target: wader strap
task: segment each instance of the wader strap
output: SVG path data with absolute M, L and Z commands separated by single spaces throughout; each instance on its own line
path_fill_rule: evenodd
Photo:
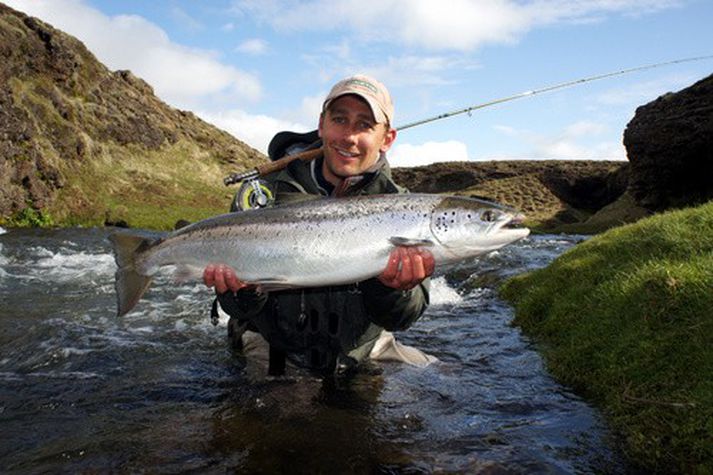
M 283 351 L 276 348 L 271 344 L 269 347 L 269 357 L 268 376 L 280 376 L 284 375 L 286 366 L 286 353 Z

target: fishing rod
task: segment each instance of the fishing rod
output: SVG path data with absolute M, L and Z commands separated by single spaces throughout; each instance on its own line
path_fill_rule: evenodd
M 524 92 L 510 96 L 498 99 L 442 114 L 429 118 L 409 123 L 398 128 L 398 130 L 403 130 L 457 115 L 468 113 L 480 109 L 526 97 L 535 95 L 603 79 L 635 72 L 656 68 L 674 64 L 712 59 L 712 55 L 680 59 L 635 67 L 579 79 Z
M 713 59 L 712 55 L 679 59 L 640 66 L 592 76 L 548 86 L 493 100 L 445 113 L 432 117 L 405 124 L 395 129 L 399 131 L 462 114 L 469 114 L 473 111 L 512 101 L 519 99 L 595 81 L 617 76 L 661 67 L 676 64 Z M 242 173 L 234 173 L 225 178 L 224 182 L 226 186 L 246 180 L 254 180 L 264 175 L 284 168 L 293 161 L 297 160 L 310 161 L 320 155 L 321 148 L 287 156 Z

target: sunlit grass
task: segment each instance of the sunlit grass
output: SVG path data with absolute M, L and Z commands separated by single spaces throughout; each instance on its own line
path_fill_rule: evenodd
M 712 202 L 700 207 L 662 214 L 613 230 L 582 243 L 563 255 L 547 268 L 511 279 L 502 289 L 502 295 L 513 302 L 516 308 L 516 323 L 542 343 L 549 367 L 558 378 L 597 401 L 625 440 L 627 452 L 644 467 L 660 471 L 709 473 L 713 468 L 713 206 Z
M 56 221 L 67 225 L 71 224 L 89 226 L 120 222 L 132 227 L 159 229 L 171 229 L 179 219 L 192 221 L 227 212 L 234 189 L 224 187 L 222 180 L 228 169 L 201 157 L 202 153 L 196 146 L 180 142 L 156 152 L 148 152 L 142 149 L 127 147 L 105 150 L 99 159 L 67 172 L 74 174 L 71 183 L 60 192 L 58 200 L 49 211 Z

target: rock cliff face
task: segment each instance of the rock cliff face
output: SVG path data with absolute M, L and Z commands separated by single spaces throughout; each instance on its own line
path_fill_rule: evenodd
M 529 218 L 542 223 L 548 228 L 583 222 L 593 213 L 618 199 L 626 189 L 628 181 L 628 166 L 627 162 L 607 161 L 533 161 L 524 161 L 458 162 L 440 163 L 414 168 L 397 168 L 393 170 L 394 178 L 413 192 L 451 192 L 484 198 L 512 206 L 526 213 Z
M 192 114 L 171 108 L 157 98 L 149 85 L 128 71 L 111 72 L 99 62 L 80 41 L 40 21 L 0 4 L 0 217 L 8 216 L 28 206 L 41 210 L 53 203 L 59 190 L 71 183 L 81 166 L 115 150 L 132 150 L 134 154 L 156 151 L 182 141 L 208 153 L 202 159 L 224 164 L 233 163 L 245 166 L 262 159 L 262 155 L 228 134 L 202 121 Z
M 652 102 L 638 108 L 634 117 L 627 126 L 624 135 L 624 141 L 631 166 L 629 192 L 641 206 L 657 211 L 668 208 L 699 204 L 713 199 L 713 74 L 681 91 L 664 95 Z

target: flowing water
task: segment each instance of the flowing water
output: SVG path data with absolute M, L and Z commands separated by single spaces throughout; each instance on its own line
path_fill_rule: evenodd
M 432 303 L 424 317 L 398 338 L 440 358 L 441 362 L 424 369 L 382 363 L 382 374 L 362 374 L 347 382 L 323 381 L 302 373 L 275 380 L 251 375 L 250 365 L 227 345 L 225 320 L 213 326 L 209 318 L 210 291 L 198 283 L 176 283 L 168 276 L 160 276 L 134 311 L 123 318 L 115 318 L 114 263 L 104 229 L 0 230 L 0 473 L 88 472 L 221 473 L 618 473 L 627 472 L 597 411 L 550 378 L 533 344 L 512 323 L 512 308 L 497 298 L 493 289 L 505 277 L 543 266 L 581 239 L 575 236 L 535 236 L 485 257 L 439 273 L 433 284 Z

